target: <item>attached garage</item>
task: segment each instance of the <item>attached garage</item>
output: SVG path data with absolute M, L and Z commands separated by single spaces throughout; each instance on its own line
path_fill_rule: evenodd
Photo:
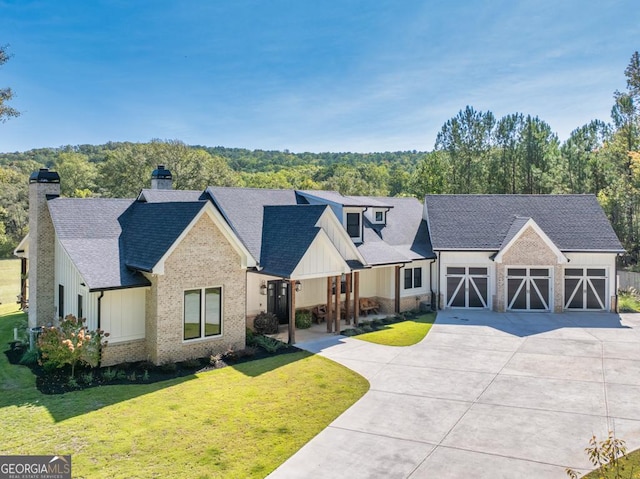
M 553 312 L 594 310 L 606 311 L 615 306 L 616 284 L 615 271 L 616 257 L 624 251 L 596 197 L 592 195 L 426 195 L 424 207 L 424 218 L 429 229 L 433 250 L 437 255 L 439 308 L 487 308 L 499 311 L 524 311 Z

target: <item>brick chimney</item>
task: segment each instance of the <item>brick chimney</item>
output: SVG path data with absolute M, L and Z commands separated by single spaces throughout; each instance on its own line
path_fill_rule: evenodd
M 29 180 L 29 254 L 29 327 L 46 325 L 54 320 L 56 314 L 54 301 L 55 293 L 55 232 L 47 204 L 47 200 L 60 196 L 60 178 L 57 172 L 51 171 L 47 168 L 43 168 L 38 171 L 31 173 Z
M 152 173 L 151 185 L 151 189 L 172 190 L 172 176 L 171 172 L 162 165 L 158 165 L 156 169 Z

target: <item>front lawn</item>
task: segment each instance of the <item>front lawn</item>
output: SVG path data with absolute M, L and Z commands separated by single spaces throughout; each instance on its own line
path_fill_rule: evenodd
M 35 378 L 27 367 L 9 365 L 5 355 L 0 353 L 0 424 L 5 425 L 0 440 L 0 454 L 72 454 L 73 477 L 110 478 L 156 477 L 195 478 L 264 477 L 294 453 L 366 392 L 369 386 L 365 379 L 349 370 L 322 357 L 300 352 L 253 361 L 213 371 L 151 384 L 109 385 L 58 395 L 44 395 L 35 388 Z M 5 351 L 15 325 L 24 315 L 3 305 L 0 309 L 0 344 Z
M 380 330 L 355 336 L 356 339 L 367 341 L 378 344 L 393 346 L 407 346 L 415 344 L 421 341 L 429 331 L 436 317 L 436 313 L 425 313 L 411 319 L 396 323 L 389 324 Z

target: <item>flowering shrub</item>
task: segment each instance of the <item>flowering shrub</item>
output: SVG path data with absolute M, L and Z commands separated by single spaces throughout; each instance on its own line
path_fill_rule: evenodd
M 74 378 L 75 366 L 79 363 L 94 367 L 98 366 L 102 349 L 108 343 L 104 339 L 109 335 L 100 330 L 90 332 L 84 324 L 85 319 L 79 319 L 72 315 L 67 315 L 58 327 L 44 328 L 38 339 L 38 346 L 41 352 L 41 363 L 45 369 L 51 370 L 57 368 L 61 368 L 67 365 L 71 365 L 71 377 Z

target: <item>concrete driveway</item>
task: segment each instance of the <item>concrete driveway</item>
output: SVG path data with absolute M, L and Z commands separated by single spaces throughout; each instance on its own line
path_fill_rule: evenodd
M 441 312 L 431 331 L 420 344 L 403 348 L 381 346 L 354 339 L 335 336 L 299 346 L 327 357 L 361 374 L 369 380 L 371 388 L 361 399 L 269 476 L 273 479 L 294 478 L 475 478 L 566 478 L 565 467 L 571 467 L 585 473 L 591 468 L 583 450 L 593 434 L 605 439 L 608 430 L 614 428 L 618 437 L 626 440 L 629 450 L 640 448 L 640 315 L 616 315 L 604 313 L 495 313 L 457 310 Z

